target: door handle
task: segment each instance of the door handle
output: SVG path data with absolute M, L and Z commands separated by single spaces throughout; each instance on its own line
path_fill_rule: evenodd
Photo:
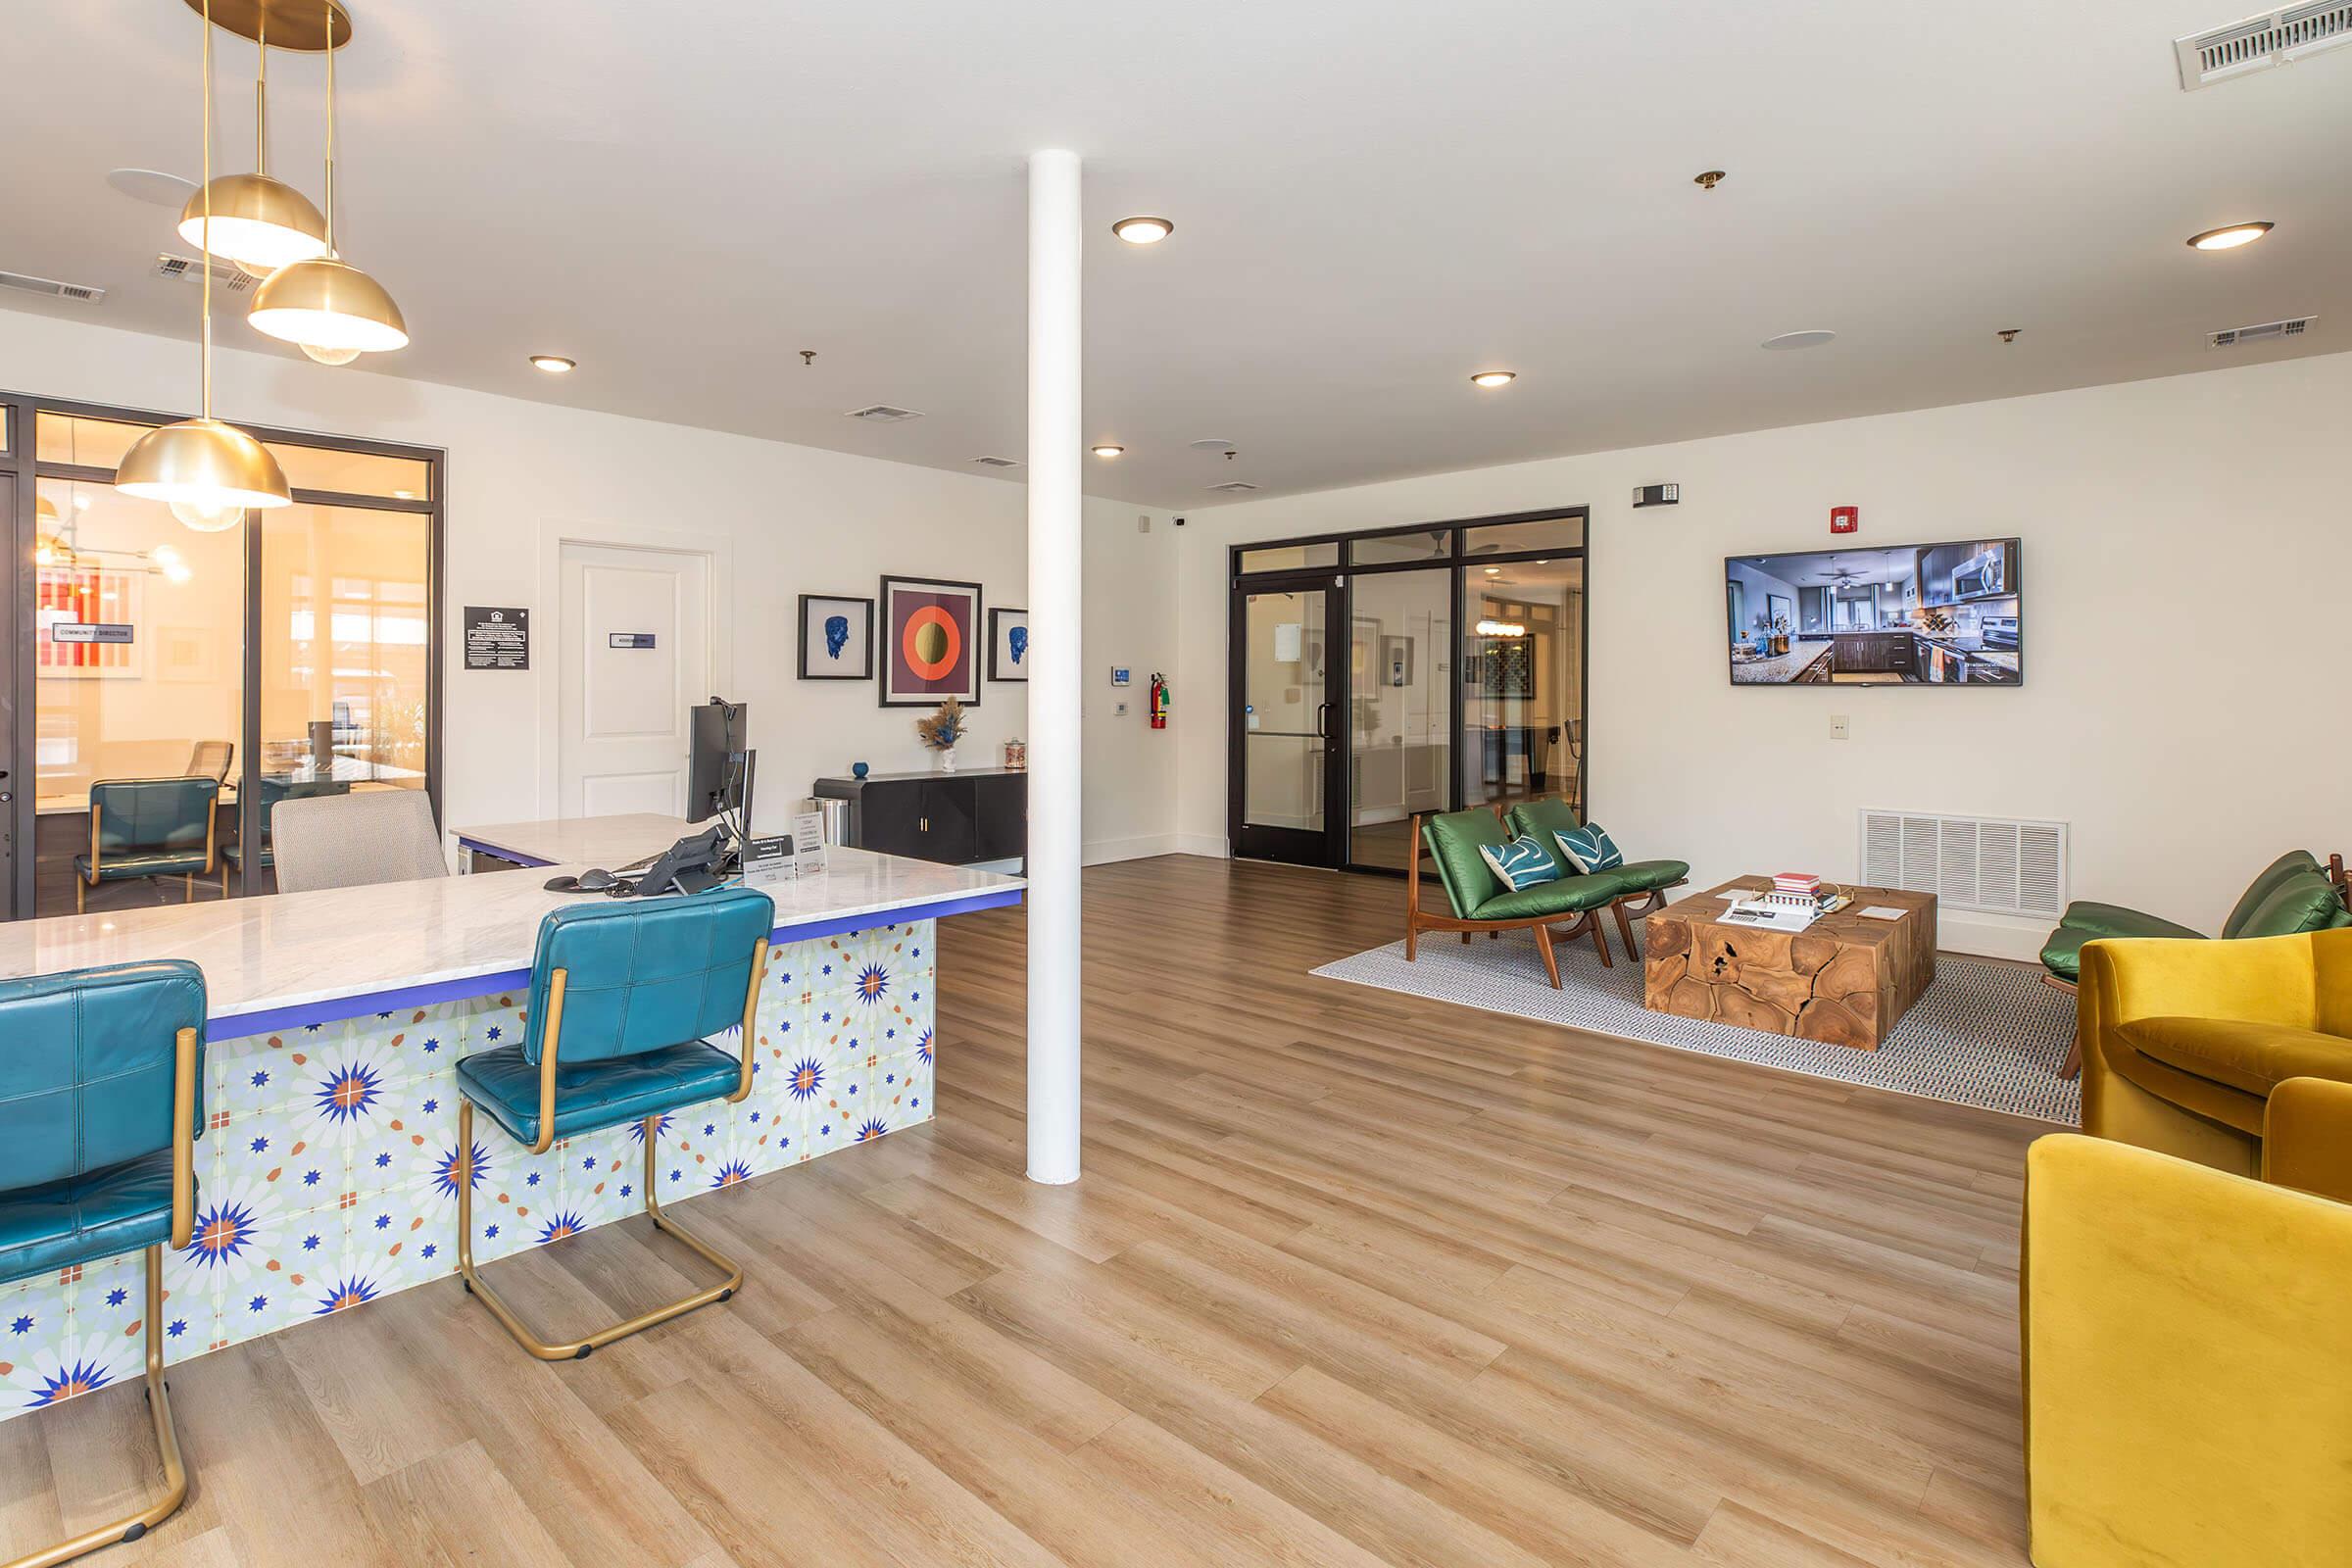
M 1328 744 L 1333 740 L 1330 723 L 1331 703 L 1325 702 L 1317 705 L 1317 735 Z

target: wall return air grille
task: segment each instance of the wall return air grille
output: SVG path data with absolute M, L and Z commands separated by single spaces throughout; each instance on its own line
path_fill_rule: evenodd
M 2065 822 L 1952 816 L 1864 808 L 1860 814 L 1862 883 L 1936 894 L 1943 906 L 2056 920 L 2067 904 L 2068 826 Z
M 2188 91 L 2300 60 L 2312 54 L 2352 42 L 2352 0 L 2320 0 L 2264 13 L 2225 26 L 2175 40 L 2181 89 Z

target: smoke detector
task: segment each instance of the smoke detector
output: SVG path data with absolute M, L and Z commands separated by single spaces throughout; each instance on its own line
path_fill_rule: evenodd
M 846 416 L 867 422 L 878 423 L 893 423 L 922 417 L 921 413 L 884 404 L 878 404 L 847 412 Z
M 1020 461 L 1004 457 L 989 455 L 978 457 L 972 460 L 976 465 L 997 468 L 1009 468 L 1019 466 Z
M 2207 333 L 2206 346 L 2211 349 L 2238 346 L 2268 340 L 2297 337 L 2306 334 L 2318 318 L 2312 316 Z
M 200 258 L 166 252 L 157 256 L 154 275 L 167 279 L 183 279 L 201 283 L 203 263 Z M 211 264 L 214 282 L 235 294 L 248 292 L 256 286 L 259 280 L 231 263 L 217 259 Z
M 2317 0 L 2311 3 L 2270 11 L 2219 28 L 2175 40 L 2181 90 L 2188 91 L 2297 61 L 2324 50 L 2352 42 L 2352 4 L 2342 0 Z
M 97 303 L 103 299 L 106 291 L 103 287 L 78 284 L 0 270 L 0 286 L 83 303 Z

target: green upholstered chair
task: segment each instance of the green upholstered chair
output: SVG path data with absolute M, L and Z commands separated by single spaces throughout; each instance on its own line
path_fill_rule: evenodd
M 574 1341 L 551 1344 L 538 1339 L 483 1280 L 471 1257 L 471 1171 L 456 1179 L 461 1271 L 467 1291 L 479 1297 L 519 1344 L 542 1360 L 584 1358 L 601 1346 L 731 1296 L 745 1281 L 741 1267 L 665 1215 L 657 1197 L 657 1138 L 661 1116 L 708 1101 L 748 1099 L 756 1071 L 755 1015 L 775 910 L 765 894 L 734 887 L 705 894 L 571 906 L 548 913 L 539 930 L 523 1038 L 513 1045 L 471 1054 L 460 1061 L 459 1148 L 470 1163 L 476 1107 L 537 1154 L 560 1140 L 636 1121 L 644 1124 L 644 1200 L 652 1221 L 727 1274 L 726 1281 Z M 741 1025 L 739 1052 L 731 1055 L 704 1038 Z
M 202 1127 L 201 1086 L 206 1007 L 204 977 L 194 963 L 170 959 L 0 981 L 0 1282 L 16 1281 L 136 1251 L 144 1252 L 146 1394 L 167 1482 L 163 1497 L 139 1512 L 15 1560 L 17 1568 L 48 1568 L 114 1543 L 135 1541 L 178 1508 L 188 1490 L 163 1373 L 162 1247 L 186 1248 L 191 1238 L 196 1194 L 192 1146 Z M 51 1373 L 39 1404 L 79 1394 L 114 1380 L 107 1350 Z
M 213 874 L 218 864 L 216 830 L 220 783 L 209 777 L 100 781 L 90 788 L 91 838 L 88 854 L 74 856 L 76 911 L 84 909 L 87 889 L 107 881 L 180 875 L 185 885 L 184 902 L 192 902 L 195 876 Z
M 1567 939 L 1590 933 L 1604 966 L 1612 963 L 1598 920 L 1598 911 L 1609 905 L 1619 889 L 1599 878 L 1564 878 L 1515 892 L 1502 885 L 1480 854 L 1481 847 L 1507 843 L 1511 835 L 1496 810 L 1480 808 L 1411 819 L 1416 853 L 1407 872 L 1406 958 L 1417 959 L 1417 938 L 1423 930 L 1460 931 L 1466 944 L 1480 930 L 1494 936 L 1505 930 L 1532 929 L 1552 987 L 1561 985 L 1553 944 L 1553 926 Z M 1424 905 L 1421 859 L 1433 859 L 1446 906 L 1444 912 Z
M 2281 856 L 2253 880 L 2225 919 L 2219 936 L 2226 940 L 2303 934 L 2352 925 L 2352 900 L 2342 855 L 2332 855 L 2325 866 L 2308 851 L 2296 850 Z M 2203 939 L 2203 933 L 2156 915 L 2114 905 L 2080 900 L 2070 905 L 2040 950 L 2047 985 L 2074 994 L 2080 983 L 2082 945 L 2093 940 L 2123 938 Z M 2067 1077 L 2080 1071 L 2079 1041 L 2064 1065 Z
M 1629 918 L 1650 912 L 1663 905 L 1665 891 L 1689 881 L 1690 864 L 1674 858 L 1630 861 L 1602 872 L 1586 873 L 1558 848 L 1556 834 L 1574 831 L 1584 826 L 1567 801 L 1554 798 L 1525 802 L 1511 808 L 1505 819 L 1510 834 L 1533 836 L 1562 870 L 1563 879 L 1585 877 L 1606 879 L 1615 891 L 1608 905 L 1620 931 L 1629 960 L 1641 958 Z
M 296 781 L 286 777 L 265 775 L 260 783 L 258 805 L 260 814 L 258 851 L 253 863 L 262 868 L 270 868 L 274 862 L 272 848 L 272 824 L 274 808 L 285 801 L 350 793 L 348 781 L 329 779 Z M 226 896 L 230 869 L 242 870 L 245 860 L 243 845 L 233 843 L 220 848 L 222 894 Z

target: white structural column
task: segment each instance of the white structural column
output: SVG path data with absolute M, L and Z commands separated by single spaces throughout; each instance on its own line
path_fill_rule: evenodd
M 1067 1184 L 1079 1177 L 1081 1110 L 1081 895 L 1082 232 L 1081 159 L 1073 151 L 1034 152 L 1029 167 L 1028 621 L 1031 634 L 1028 693 L 1027 1098 L 1028 1176 L 1039 1183 Z

